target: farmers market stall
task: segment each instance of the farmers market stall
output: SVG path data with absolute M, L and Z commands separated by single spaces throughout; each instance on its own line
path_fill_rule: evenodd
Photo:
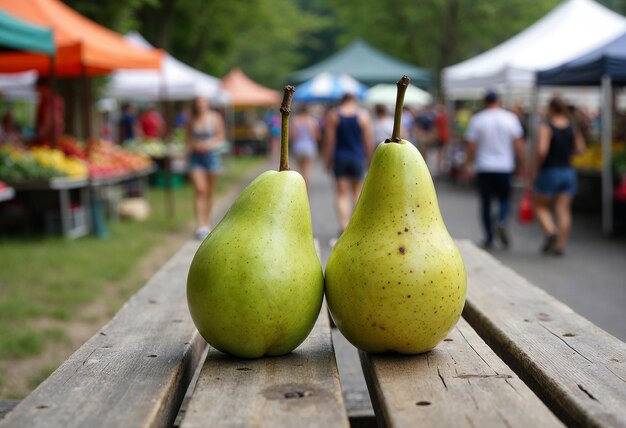
M 233 110 L 233 117 L 226 117 L 232 123 L 234 128 L 232 139 L 235 145 L 235 153 L 240 153 L 248 150 L 254 153 L 264 152 L 268 136 L 266 127 L 263 121 L 263 108 L 279 105 L 281 98 L 280 92 L 263 86 L 253 81 L 239 69 L 235 68 L 228 73 L 222 80 L 222 88 L 229 94 Z
M 505 94 L 515 88 L 523 88 L 530 92 L 535 82 L 535 72 L 556 66 L 573 59 L 613 39 L 626 31 L 626 18 L 592 0 L 568 0 L 563 2 L 540 20 L 515 36 L 495 47 L 474 57 L 444 69 L 442 75 L 443 87 L 447 97 L 457 99 L 470 95 L 483 94 L 485 87 L 491 87 Z
M 149 157 L 139 153 L 128 151 L 110 142 L 101 141 L 93 142 L 91 150 L 87 152 L 86 145 L 71 137 L 65 136 L 59 139 L 58 148 L 54 149 L 44 146 L 36 146 L 28 148 L 8 145 L 0 147 L 0 179 L 15 188 L 17 202 L 29 209 L 24 210 L 29 216 L 44 218 L 45 231 L 52 233 L 58 230 L 67 238 L 74 238 L 102 228 L 102 221 L 94 225 L 91 220 L 99 220 L 95 216 L 103 217 L 99 207 L 92 209 L 92 201 L 102 202 L 100 189 L 137 180 L 136 194 L 139 196 L 145 192 L 147 175 L 154 173 L 154 167 Z
M 0 52 L 0 72 L 7 73 L 35 70 L 39 76 L 56 76 L 62 78 L 80 79 L 81 83 L 80 97 L 81 107 L 72 109 L 82 113 L 82 135 L 87 138 L 92 132 L 91 111 L 91 77 L 105 75 L 120 68 L 159 69 L 162 53 L 155 50 L 149 51 L 135 47 L 126 41 L 122 36 L 87 19 L 70 8 L 59 0 L 0 0 L 0 9 L 31 24 L 47 27 L 53 30 L 56 53 L 53 61 L 45 55 L 16 51 Z M 50 88 L 55 87 L 51 81 Z
M 199 71 L 183 63 L 167 53 L 164 53 L 160 70 L 151 69 L 147 70 L 133 70 L 121 69 L 114 72 L 111 76 L 104 90 L 105 96 L 119 100 L 154 101 L 174 101 L 189 100 L 197 96 L 205 97 L 215 104 L 223 105 L 228 103 L 228 96 L 221 88 L 219 79 Z M 123 37 L 132 45 L 142 49 L 151 51 L 155 49 L 138 32 L 132 32 Z
M 537 84 L 555 86 L 561 85 L 576 86 L 601 86 L 602 96 L 602 146 L 591 146 L 586 154 L 574 161 L 574 166 L 586 168 L 583 176 L 594 172 L 601 173 L 602 217 L 604 233 L 611 233 L 614 229 L 614 208 L 613 204 L 614 196 L 621 194 L 619 188 L 614 192 L 614 174 L 626 176 L 626 140 L 614 143 L 614 136 L 622 140 L 626 135 L 612 135 L 614 128 L 626 134 L 626 118 L 620 118 L 624 123 L 618 123 L 616 127 L 613 126 L 613 104 L 614 100 L 613 87 L 626 87 L 626 31 L 623 34 L 603 45 L 571 61 L 561 64 L 556 67 L 542 71 L 537 74 Z M 615 154 L 616 162 L 611 159 Z M 619 185 L 623 185 L 623 180 Z

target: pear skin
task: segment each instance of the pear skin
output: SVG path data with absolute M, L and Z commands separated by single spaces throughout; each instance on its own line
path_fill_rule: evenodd
M 375 353 L 394 352 L 405 354 L 416 354 L 430 351 L 442 340 L 458 321 L 464 305 L 466 290 L 466 274 L 463 261 L 442 220 L 432 179 L 420 152 L 408 140 L 380 144 L 375 153 L 359 199 L 347 228 L 335 245 L 327 262 L 325 283 L 327 300 L 334 321 L 341 332 L 353 345 L 362 350 Z
M 200 333 L 209 344 L 219 350 L 243 358 L 281 355 L 291 352 L 307 337 L 317 319 L 323 299 L 323 272 L 314 244 L 308 198 L 304 181 L 301 175 L 294 171 L 267 171 L 258 177 L 243 191 L 222 220 L 200 246 L 191 264 L 187 282 L 188 304 L 192 318 Z

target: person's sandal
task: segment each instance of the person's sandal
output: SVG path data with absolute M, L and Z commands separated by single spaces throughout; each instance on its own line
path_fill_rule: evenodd
M 544 243 L 541 249 L 541 252 L 545 254 L 552 252 L 554 250 L 554 246 L 556 242 L 557 238 L 556 234 L 554 234 L 546 236 Z
M 551 255 L 552 255 L 555 257 L 563 257 L 564 255 L 564 250 L 562 249 L 554 249 L 554 247 L 551 251 Z

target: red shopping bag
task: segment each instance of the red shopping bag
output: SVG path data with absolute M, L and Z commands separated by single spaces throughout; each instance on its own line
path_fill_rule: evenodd
M 532 200 L 531 198 L 532 194 L 530 190 L 527 190 L 524 194 L 519 204 L 518 211 L 518 219 L 521 224 L 532 224 L 534 217 L 532 207 Z

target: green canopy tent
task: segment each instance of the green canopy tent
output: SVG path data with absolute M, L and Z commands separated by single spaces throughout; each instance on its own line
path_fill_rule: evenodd
M 50 55 L 54 55 L 55 49 L 52 30 L 36 26 L 17 19 L 0 11 L 0 50 L 16 50 L 40 53 Z
M 351 44 L 321 62 L 296 72 L 289 77 L 291 82 L 298 83 L 308 80 L 322 73 L 327 72 L 338 74 L 344 73 L 369 86 L 381 83 L 395 83 L 402 75 L 406 75 L 411 79 L 411 83 L 422 88 L 428 88 L 432 86 L 433 82 L 432 74 L 427 70 L 412 65 L 392 57 L 372 47 L 361 39 L 357 39 Z

